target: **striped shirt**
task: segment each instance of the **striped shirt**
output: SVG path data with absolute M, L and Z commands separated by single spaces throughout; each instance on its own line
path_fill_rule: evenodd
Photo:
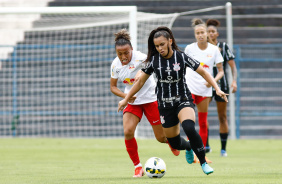
M 147 65 L 142 71 L 149 75 L 150 75 L 154 72 L 156 74 L 157 82 L 156 92 L 158 101 L 159 108 L 171 108 L 180 102 L 189 100 L 192 101 L 191 93 L 188 88 L 185 79 L 186 67 L 190 67 L 194 71 L 199 67 L 200 63 L 194 59 L 184 53 L 180 51 L 174 51 L 172 57 L 168 59 L 163 58 L 159 53 L 155 54 L 151 59 L 151 60 Z
M 221 89 L 222 90 L 226 92 L 229 90 L 228 75 L 226 68 L 226 65 L 229 60 L 235 59 L 235 57 L 228 45 L 224 42 L 218 42 L 217 45 L 220 49 L 221 54 L 224 60 L 223 65 L 224 75 L 219 81 L 219 86 Z M 216 67 L 213 68 L 214 78 L 217 75 L 218 71 Z

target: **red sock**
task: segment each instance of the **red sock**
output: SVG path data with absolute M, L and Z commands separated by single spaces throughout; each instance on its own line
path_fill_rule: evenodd
M 204 146 L 205 148 L 206 146 L 208 134 L 207 122 L 207 118 L 208 112 L 198 112 L 198 120 L 200 129 L 199 130 L 199 135 L 201 136 Z
M 140 163 L 138 152 L 138 146 L 135 138 L 133 138 L 129 140 L 125 140 L 125 142 L 126 148 L 130 158 L 131 158 L 132 161 L 135 167 L 137 165 Z

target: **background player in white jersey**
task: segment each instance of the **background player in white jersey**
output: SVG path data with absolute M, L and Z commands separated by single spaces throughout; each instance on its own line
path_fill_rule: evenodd
M 221 79 L 224 74 L 222 65 L 223 59 L 221 55 L 218 47 L 208 42 L 207 25 L 200 19 L 192 19 L 192 25 L 194 29 L 195 38 L 198 41 L 186 46 L 185 53 L 190 56 L 201 62 L 201 66 L 210 74 L 213 76 L 213 68 L 215 64 L 218 72 L 215 78 L 216 83 Z M 206 145 L 208 134 L 208 127 L 207 119 L 209 103 L 212 96 L 212 90 L 211 86 L 202 76 L 188 68 L 187 70 L 186 77 L 187 84 L 191 92 L 198 111 L 199 133 L 203 141 L 204 146 L 206 147 Z
M 216 90 L 217 94 L 227 100 L 225 93 L 220 90 L 213 78 L 207 71 L 205 71 L 198 61 L 180 51 L 177 46 L 173 35 L 170 29 L 166 27 L 159 27 L 151 32 L 148 41 L 148 55 L 146 61 L 148 62 L 146 68 L 143 69 L 139 79 L 134 85 L 123 100 L 119 102 L 118 111 L 123 110 L 127 105 L 130 100 L 142 87 L 150 77 L 153 72 L 156 74 L 157 80 L 157 94 L 159 113 L 160 111 L 162 125 L 166 136 L 171 146 L 176 149 L 181 150 L 186 150 L 186 159 L 189 164 L 193 163 L 194 159 L 193 150 L 199 159 L 202 169 L 205 174 L 209 174 L 213 172 L 213 169 L 206 163 L 205 156 L 205 152 L 202 140 L 195 128 L 195 114 L 193 100 L 190 92 L 185 82 L 185 78 L 186 68 L 189 67 L 194 70 L 207 80 Z M 180 122 L 183 128 L 183 129 L 190 141 L 191 147 L 185 139 L 180 136 Z
M 224 76 L 220 79 L 219 84 L 220 89 L 226 93 L 230 92 L 229 91 L 228 74 L 227 75 L 226 64 L 228 63 L 231 69 L 233 81 L 231 82 L 232 93 L 235 93 L 237 90 L 237 70 L 236 65 L 234 59 L 236 58 L 225 42 L 219 42 L 217 39 L 219 35 L 217 28 L 220 24 L 219 20 L 213 19 L 207 19 L 206 23 L 208 27 L 208 32 L 209 38 L 220 48 L 221 56 L 222 54 L 224 60 L 223 64 Z M 216 95 L 215 91 L 213 91 L 213 95 L 215 99 L 217 105 L 217 109 L 219 121 L 219 131 L 221 142 L 221 156 L 227 156 L 226 147 L 226 145 L 228 137 L 228 132 L 229 132 L 228 128 L 227 113 L 227 103 L 220 97 Z M 207 140 L 206 151 L 210 150 L 208 139 Z M 214 67 L 213 70 L 214 71 L 214 75 L 217 75 L 217 68 Z
M 134 132 L 144 113 L 148 120 L 152 126 L 155 136 L 158 141 L 162 143 L 168 143 L 163 130 L 160 119 L 155 91 L 156 84 L 152 75 L 147 81 L 144 85 L 142 89 L 134 96 L 129 99 L 130 105 L 129 103 L 123 112 L 123 122 L 125 141 L 126 148 L 129 155 L 135 167 L 135 173 L 133 177 L 142 177 L 144 174 L 140 161 L 138 153 L 138 148 L 136 140 L 134 136 Z M 112 63 L 111 68 L 111 80 L 110 82 L 111 92 L 120 97 L 124 98 L 133 85 L 135 76 L 140 69 L 144 66 L 144 62 L 147 56 L 139 51 L 134 51 L 131 44 L 130 40 L 130 36 L 128 32 L 123 28 L 121 31 L 115 34 L 115 47 L 117 56 Z M 125 85 L 125 90 L 123 93 L 117 86 L 118 80 L 122 81 Z M 177 156 L 180 152 L 178 150 L 171 148 L 172 152 Z

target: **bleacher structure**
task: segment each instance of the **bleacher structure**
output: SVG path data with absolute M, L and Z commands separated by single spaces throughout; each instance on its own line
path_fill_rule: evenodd
M 111 62 L 115 57 L 113 32 L 128 25 L 121 25 L 109 30 L 91 27 L 83 28 L 73 31 L 66 29 L 62 30 L 44 31 L 57 26 L 66 26 L 68 22 L 81 24 L 85 20 L 93 22 L 94 18 L 86 15 L 83 20 L 70 14 L 53 21 L 57 17 L 32 15 L 32 18 L 26 17 L 27 22 L 23 24 L 20 32 L 7 32 L 6 38 L 12 33 L 13 43 L 1 43 L 0 49 L 6 50 L 1 53 L 2 69 L 0 73 L 1 77 L 0 110 L 0 136 L 5 137 L 13 136 L 26 137 L 123 137 L 122 115 L 115 112 L 119 98 L 112 94 L 109 87 Z M 238 70 L 238 91 L 236 95 L 236 105 L 237 138 L 282 138 L 282 78 L 281 71 L 282 65 L 281 14 L 282 4 L 280 0 L 261 1 L 251 1 L 236 0 L 230 1 L 233 5 L 234 45 Z M 118 0 L 114 1 L 106 0 L 53 0 L 47 5 L 51 7 L 69 6 L 125 6 L 136 5 L 139 12 L 144 12 L 143 17 L 159 14 L 158 23 L 150 25 L 145 23 L 143 26 L 145 31 L 138 38 L 139 50 L 146 52 L 146 36 L 156 25 L 169 25 L 174 17 L 167 14 L 224 5 L 226 1 L 221 0 L 200 2 L 195 0 L 176 1 L 156 0 Z M 171 27 L 178 44 L 183 48 L 188 44 L 195 41 L 193 30 L 190 25 L 192 18 L 199 17 L 205 20 L 209 18 L 216 18 L 220 20 L 222 25 L 219 29 L 221 41 L 226 41 L 225 9 L 212 11 L 177 17 Z M 219 127 L 215 104 L 213 101 L 209 111 L 210 134 L 211 138 L 218 138 Z M 5 24 L 1 24 L 0 30 L 5 30 Z M 108 42 L 107 46 L 99 44 L 104 41 Z M 104 58 L 98 62 L 94 58 Z M 29 32 L 31 25 L 34 30 Z M 124 89 L 121 84 L 119 89 Z M 8 19 L 2 18 L 2 22 Z M 150 132 L 147 136 L 153 136 Z

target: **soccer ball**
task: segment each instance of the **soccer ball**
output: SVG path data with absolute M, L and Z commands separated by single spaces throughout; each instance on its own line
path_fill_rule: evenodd
M 165 175 L 166 169 L 166 165 L 164 161 L 160 158 L 156 157 L 152 157 L 148 159 L 145 164 L 145 169 L 146 175 L 150 178 L 161 178 Z

